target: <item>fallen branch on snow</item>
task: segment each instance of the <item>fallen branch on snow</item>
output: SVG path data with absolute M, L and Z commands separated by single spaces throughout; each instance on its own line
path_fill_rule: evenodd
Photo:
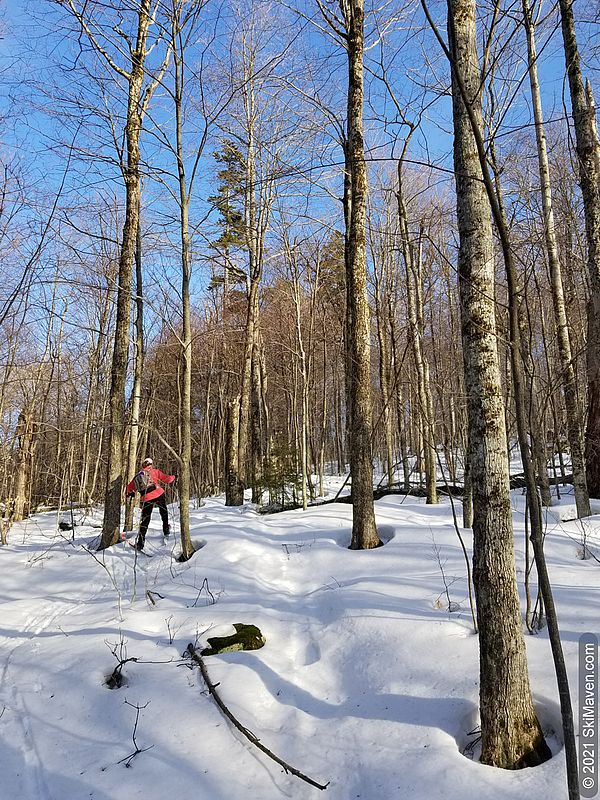
M 284 772 L 292 774 L 311 785 L 321 790 L 327 789 L 329 782 L 324 785 L 318 783 L 298 770 L 288 764 L 263 745 L 258 738 L 238 721 L 224 703 L 217 692 L 216 687 L 211 681 L 202 658 L 196 651 L 193 644 L 189 643 L 186 651 L 189 655 L 199 666 L 204 680 L 209 692 L 223 713 L 230 721 L 234 726 L 238 730 L 253 744 L 283 768 Z

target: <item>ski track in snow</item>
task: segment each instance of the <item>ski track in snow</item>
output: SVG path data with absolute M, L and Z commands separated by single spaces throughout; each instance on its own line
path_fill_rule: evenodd
M 24 699 L 15 684 L 11 685 L 5 693 L 4 683 L 15 647 L 8 657 L 3 674 L 0 702 L 5 708 L 3 719 L 7 719 L 3 729 L 3 736 L 15 749 L 19 751 L 23 759 L 23 769 L 19 775 L 15 776 L 19 781 L 20 785 L 12 788 L 13 796 L 23 800 L 53 800 L 44 779 L 44 770 L 38 754 L 32 730 L 32 722 L 25 705 Z M 1 773 L 6 774 L 3 769 Z
M 51 601 L 52 608 L 41 615 L 36 614 L 28 615 L 18 627 L 22 631 L 16 644 L 10 648 L 0 678 L 0 703 L 5 709 L 0 725 L 2 736 L 11 746 L 20 752 L 23 758 L 24 768 L 20 774 L 20 787 L 13 788 L 13 797 L 17 800 L 53 800 L 44 779 L 44 769 L 37 750 L 33 728 L 33 722 L 28 712 L 23 693 L 19 690 L 17 680 L 11 678 L 10 668 L 15 654 L 19 649 L 27 645 L 41 633 L 49 629 L 56 620 L 81 605 L 81 601 Z M 0 652 L 15 638 L 3 635 L 0 639 Z M 6 606 L 15 605 L 7 602 L 4 606 L 4 618 L 6 618 Z M 6 775 L 5 770 L 0 770 L 0 774 Z
M 34 576 L 35 594 L 19 597 L 11 596 L 10 589 L 6 590 L 1 603 L 2 613 L 0 625 L 0 773 L 0 800 L 80 800 L 80 798 L 62 798 L 50 791 L 46 777 L 48 764 L 44 764 L 36 741 L 36 725 L 40 724 L 28 709 L 28 700 L 44 689 L 38 680 L 26 685 L 21 679 L 22 666 L 17 665 L 19 661 L 28 662 L 36 659 L 36 638 L 42 635 L 64 637 L 61 623 L 64 618 L 101 596 L 113 596 L 116 587 L 125 597 L 130 594 L 133 582 L 137 581 L 137 593 L 142 596 L 148 587 L 153 584 L 153 575 L 159 571 L 159 563 L 168 558 L 163 553 L 156 559 L 140 557 L 128 545 L 124 545 L 127 549 L 122 552 L 116 551 L 106 564 L 107 570 L 98 571 L 94 566 L 94 577 L 84 596 L 70 597 L 68 589 L 57 595 L 54 583 L 56 575 L 44 568 L 48 561 L 27 559 L 26 564 Z M 28 648 L 22 659 L 17 658 L 24 648 Z M 159 555 L 158 550 L 152 546 L 153 555 Z
M 34 732 L 34 722 L 28 710 L 24 692 L 19 687 L 19 676 L 13 662 L 18 651 L 28 645 L 35 652 L 35 639 L 41 634 L 52 629 L 55 622 L 85 605 L 105 589 L 106 581 L 102 585 L 92 586 L 86 598 L 60 599 L 50 596 L 38 596 L 39 607 L 43 607 L 43 613 L 29 613 L 36 598 L 9 600 L 2 603 L 2 624 L 7 632 L 0 635 L 0 657 L 4 662 L 0 678 L 0 706 L 4 708 L 0 721 L 0 738 L 20 754 L 23 760 L 23 768 L 18 774 L 12 773 L 11 800 L 65 800 L 61 798 L 54 798 L 50 792 L 44 777 L 45 769 L 39 755 Z M 2 757 L 0 753 L 0 773 L 5 781 L 11 773 L 2 767 Z M 57 626 L 53 635 L 60 636 L 66 635 Z M 39 692 L 41 687 L 35 683 L 32 691 Z M 38 585 L 38 590 L 42 590 L 42 586 Z

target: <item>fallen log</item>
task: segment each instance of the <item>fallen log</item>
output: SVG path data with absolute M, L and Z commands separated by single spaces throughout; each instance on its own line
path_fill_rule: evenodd
M 201 673 L 209 692 L 222 712 L 233 725 L 239 731 L 253 744 L 259 749 L 282 767 L 285 773 L 291 774 L 297 777 L 311 785 L 321 790 L 327 789 L 329 782 L 324 785 L 320 784 L 304 774 L 281 759 L 261 743 L 257 736 L 238 721 L 222 700 L 216 690 L 216 685 L 212 683 L 205 666 L 202 656 L 196 652 L 194 646 L 190 642 L 186 650 L 192 660 L 197 663 L 200 668 Z
M 378 500 L 384 497 L 394 495 L 399 496 L 423 498 L 427 496 L 425 488 L 418 486 L 414 486 L 407 489 L 399 482 L 387 486 L 374 488 L 373 493 L 373 499 Z M 335 496 L 336 497 L 310 502 L 307 507 L 312 508 L 337 503 L 352 504 L 352 493 L 340 496 L 341 490 L 346 486 L 347 480 Z M 451 485 L 437 481 L 437 491 L 440 496 L 462 497 L 465 488 L 461 485 Z M 258 509 L 259 514 L 269 515 L 291 510 L 299 510 L 303 508 L 302 504 L 296 503 L 291 503 L 280 507 L 264 506 Z M 525 488 L 525 479 L 523 473 L 510 475 L 510 489 Z M 572 475 L 567 475 L 563 478 L 549 478 L 549 486 L 568 485 L 573 483 Z

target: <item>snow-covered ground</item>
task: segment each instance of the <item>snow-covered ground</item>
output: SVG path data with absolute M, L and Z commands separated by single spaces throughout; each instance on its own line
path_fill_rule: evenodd
M 323 797 L 333 800 L 474 800 L 480 798 L 555 800 L 566 796 L 564 756 L 560 741 L 557 695 L 547 632 L 527 638 L 532 687 L 556 757 L 540 767 L 513 773 L 486 767 L 460 753 L 475 726 L 478 688 L 478 641 L 472 631 L 463 557 L 447 499 L 435 508 L 412 498 L 388 497 L 375 504 L 384 547 L 370 552 L 349 551 L 351 508 L 343 503 L 261 517 L 250 507 L 225 509 L 222 498 L 211 498 L 192 514 L 192 537 L 199 550 L 187 564 L 178 563 L 162 540 L 157 513 L 146 540 L 152 557 L 138 556 L 126 542 L 100 555 L 93 551 L 100 518 L 88 519 L 72 533 L 58 533 L 56 513 L 40 514 L 12 528 L 8 546 L 0 549 L 0 800 L 183 800 L 266 800 Z M 583 528 L 554 507 L 548 515 L 547 550 L 573 693 L 576 701 L 578 638 L 583 631 L 598 631 L 600 562 L 582 559 L 583 542 L 597 554 L 600 518 L 591 518 Z M 234 730 L 207 693 L 199 669 L 182 656 L 189 642 L 204 644 L 208 636 L 228 634 L 234 622 L 258 624 L 267 640 L 264 649 L 205 658 L 209 676 L 233 714 L 279 757 L 328 788 L 323 792 L 286 773 Z M 523 581 L 523 497 L 514 493 L 519 582 Z M 123 666 L 124 686 L 110 691 L 104 681 L 117 665 L 116 656 L 134 659 Z M 449 614 L 440 564 L 458 610 Z M 471 533 L 463 531 L 469 550 Z

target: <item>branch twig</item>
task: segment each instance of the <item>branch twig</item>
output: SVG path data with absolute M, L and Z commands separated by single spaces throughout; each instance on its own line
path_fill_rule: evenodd
M 132 739 L 135 750 L 127 756 L 119 760 L 117 763 L 125 763 L 125 766 L 129 768 L 134 758 L 139 754 L 148 751 L 154 747 L 154 744 L 144 748 L 139 747 L 136 740 L 136 736 L 140 713 L 140 711 L 144 709 L 148 706 L 150 701 L 146 702 L 146 704 L 142 706 L 128 702 L 130 701 L 124 700 L 125 704 L 135 708 L 136 714 L 132 735 Z
M 274 754 L 260 742 L 256 735 L 243 726 L 233 715 L 221 699 L 216 690 L 216 686 L 211 681 L 208 675 L 203 659 L 196 651 L 193 644 L 189 643 L 186 651 L 192 660 L 198 664 L 209 692 L 225 716 L 227 717 L 237 730 L 241 732 L 248 740 L 282 767 L 284 772 L 292 774 L 313 786 L 321 790 L 327 789 L 329 782 L 324 785 L 318 783 L 291 766 Z

